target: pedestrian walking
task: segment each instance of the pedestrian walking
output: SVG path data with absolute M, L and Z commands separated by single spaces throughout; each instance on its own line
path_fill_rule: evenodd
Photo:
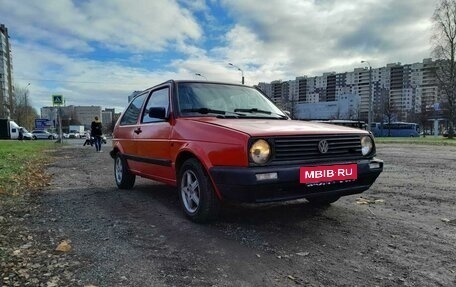
M 23 132 L 23 128 L 19 128 L 18 135 L 18 139 L 19 141 L 23 141 L 24 137 Z
M 102 129 L 102 125 L 100 121 L 99 120 L 98 116 L 95 116 L 94 119 L 95 119 L 91 124 L 91 135 L 94 139 L 94 144 L 97 152 L 101 152 L 101 143 Z

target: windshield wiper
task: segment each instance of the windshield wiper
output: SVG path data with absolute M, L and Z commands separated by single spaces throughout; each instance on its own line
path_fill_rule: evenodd
M 270 111 L 263 110 L 255 108 L 246 109 L 242 109 L 238 108 L 239 109 L 235 109 L 234 112 L 241 112 L 254 113 L 271 114 L 273 113 Z
M 288 119 L 288 117 L 284 115 L 279 114 L 274 112 L 263 110 L 255 108 L 245 109 L 237 108 L 239 109 L 235 109 L 234 112 L 238 112 L 253 113 L 258 113 L 271 115 L 273 114 L 278 116 L 282 119 Z
M 227 111 L 214 109 L 207 108 L 203 107 L 203 108 L 185 109 L 181 110 L 181 112 L 194 112 L 202 114 L 211 114 L 224 115 L 224 116 L 228 114 L 231 116 L 238 117 L 241 115 L 239 114 Z
M 200 108 L 186 109 L 181 110 L 181 112 L 196 112 L 202 114 L 207 114 L 211 113 L 218 114 L 223 114 L 223 116 L 226 112 L 222 110 L 219 110 L 207 108 L 203 107 L 204 108 Z

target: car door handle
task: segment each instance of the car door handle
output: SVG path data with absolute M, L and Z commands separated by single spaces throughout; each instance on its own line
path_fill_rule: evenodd
M 138 128 L 133 131 L 137 134 L 140 134 L 142 132 L 141 128 Z

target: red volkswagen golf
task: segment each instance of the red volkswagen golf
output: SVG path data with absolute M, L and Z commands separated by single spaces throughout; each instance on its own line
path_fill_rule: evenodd
M 383 169 L 383 162 L 375 157 L 375 146 L 373 136 L 367 131 L 340 126 L 292 120 L 257 89 L 248 86 L 224 83 L 192 81 L 175 81 L 171 80 L 143 91 L 132 100 L 116 124 L 113 134 L 113 149 L 110 154 L 114 160 L 115 182 L 120 189 L 131 189 L 134 185 L 135 177 L 139 176 L 176 186 L 185 216 L 199 223 L 216 218 L 222 201 L 255 202 L 267 202 L 305 198 L 314 204 L 330 204 L 343 196 L 363 192 L 372 185 Z

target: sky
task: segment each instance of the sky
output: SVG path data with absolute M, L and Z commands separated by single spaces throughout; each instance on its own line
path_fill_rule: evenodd
M 366 60 L 375 68 L 398 62 L 405 64 L 420 62 L 432 56 L 432 15 L 439 0 L 201 0 L 0 0 L 0 22 L 8 28 L 13 58 L 13 75 L 15 87 L 28 89 L 28 99 L 38 111 L 40 107 L 52 105 L 52 94 L 64 95 L 66 105 L 100 106 L 121 112 L 127 106 L 127 98 L 134 90 L 142 90 L 170 79 L 189 79 L 240 83 L 243 73 L 247 86 L 275 80 L 292 80 L 299 76 L 319 76 L 326 72 L 344 72 L 366 66 L 360 62 Z

